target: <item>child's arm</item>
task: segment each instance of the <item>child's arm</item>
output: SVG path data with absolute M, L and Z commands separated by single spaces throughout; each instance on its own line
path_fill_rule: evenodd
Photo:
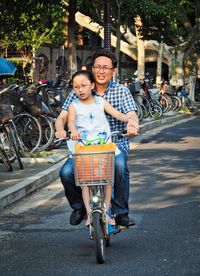
M 123 122 L 128 122 L 128 117 L 127 115 L 122 113 L 117 110 L 105 100 L 104 101 L 104 110 L 109 114 L 114 117 L 118 120 L 122 121 Z
M 77 131 L 76 126 L 76 115 L 74 107 L 72 103 L 71 102 L 68 112 L 68 127 L 71 133 L 70 137 L 72 140 L 76 140 L 80 139 L 80 133 Z

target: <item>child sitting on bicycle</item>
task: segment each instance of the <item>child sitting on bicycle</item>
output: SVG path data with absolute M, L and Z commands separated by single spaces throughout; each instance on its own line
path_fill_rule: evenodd
M 101 138 L 105 139 L 109 137 L 110 133 L 110 129 L 109 124 L 106 118 L 105 112 L 109 114 L 119 120 L 124 122 L 128 122 L 128 116 L 118 111 L 114 108 L 106 101 L 101 97 L 93 94 L 94 84 L 93 74 L 86 70 L 82 70 L 75 73 L 72 77 L 72 85 L 75 92 L 78 98 L 72 102 L 69 108 L 68 119 L 68 127 L 71 133 L 70 137 L 72 141 L 73 140 L 94 140 L 97 138 Z M 85 224 L 86 226 L 90 224 L 89 213 L 90 215 L 89 196 L 89 191 L 88 187 L 82 187 L 82 195 L 84 203 L 86 209 L 87 217 Z M 108 214 L 110 205 L 112 190 L 112 185 L 106 185 L 106 210 Z M 107 215 L 108 223 L 115 226 L 115 220 L 108 216 Z M 119 150 L 117 147 L 116 154 L 119 154 Z

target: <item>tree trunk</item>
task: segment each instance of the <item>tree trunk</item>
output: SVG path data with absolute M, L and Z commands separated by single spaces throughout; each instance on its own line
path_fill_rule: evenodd
M 183 70 L 184 62 L 184 52 L 182 51 L 177 51 L 176 62 L 176 66 L 175 70 L 176 76 L 176 88 L 178 88 L 184 85 L 184 68 Z
M 70 80 L 72 76 L 77 70 L 76 51 L 75 31 L 75 17 L 77 0 L 70 0 L 69 3 L 68 12 L 69 10 L 68 28 L 68 41 L 67 45 L 68 51 L 68 59 L 69 65 L 68 64 L 69 76 Z
M 34 45 L 32 48 L 32 66 L 30 74 L 31 78 L 31 81 L 35 83 L 36 82 L 38 81 L 37 77 L 38 73 L 37 75 L 36 60 L 36 51 Z
M 121 40 L 122 36 L 120 30 L 120 26 L 116 31 L 116 36 L 117 38 L 116 43 L 115 54 L 117 59 L 118 65 L 118 70 L 117 75 L 120 75 L 121 71 L 120 73 L 121 69 L 120 71 L 120 48 Z
M 140 16 L 136 16 L 138 17 L 135 17 L 135 27 L 136 31 L 137 47 L 138 56 L 137 57 L 137 62 L 138 79 L 144 79 L 145 75 L 145 54 L 144 45 L 143 36 L 141 34 L 142 22 Z
M 161 83 L 162 68 L 162 64 L 163 48 L 163 41 L 161 41 L 160 44 L 158 55 L 157 64 L 156 79 L 156 84 L 158 87 Z
M 170 85 L 175 86 L 176 86 L 176 77 L 175 70 L 176 64 L 175 66 L 176 61 L 175 56 L 175 51 L 172 51 L 171 58 L 169 66 L 169 73 Z

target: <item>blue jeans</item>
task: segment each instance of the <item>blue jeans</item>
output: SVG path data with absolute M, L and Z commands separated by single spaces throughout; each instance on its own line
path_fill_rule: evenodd
M 127 154 L 121 150 L 121 153 L 115 157 L 115 172 L 114 193 L 114 197 L 112 200 L 112 213 L 117 215 L 120 214 L 124 214 L 128 213 L 129 209 L 128 205 L 129 193 L 129 172 L 127 164 Z M 81 188 L 76 186 L 74 177 L 74 173 L 72 161 L 72 158 L 69 158 L 62 167 L 60 171 L 60 177 L 65 191 L 65 195 L 72 209 L 84 208 L 84 204 L 82 199 L 82 195 Z

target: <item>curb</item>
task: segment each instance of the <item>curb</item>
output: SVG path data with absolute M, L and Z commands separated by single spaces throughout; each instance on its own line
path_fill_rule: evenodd
M 69 155 L 70 154 L 68 149 L 63 149 L 65 150 L 54 150 L 52 154 L 52 155 L 45 157 L 26 157 L 22 158 L 22 162 L 28 164 L 34 164 L 47 163 L 52 164 L 52 165 L 57 163 L 62 160 L 67 158 Z
M 181 114 L 174 116 L 166 118 L 165 118 L 158 120 L 145 123 L 142 125 L 141 126 L 139 132 L 141 134 L 154 128 L 156 128 L 163 125 L 173 123 L 178 121 L 181 120 L 188 118 L 194 115 L 195 114 L 189 114 L 183 113 L 185 114 Z
M 29 177 L 17 184 L 7 189 L 0 193 L 0 208 L 4 208 L 31 193 L 39 188 L 49 184 L 51 182 L 55 180 L 59 177 L 59 172 L 62 165 L 64 164 L 65 160 L 63 160 L 58 163 L 43 171 L 34 176 Z
M 65 160 L 62 160 L 44 171 L 37 174 L 37 175 L 29 177 L 17 184 L 7 189 L 0 193 L 0 208 L 4 208 L 13 203 L 19 200 L 38 189 L 43 187 L 47 185 L 51 182 L 55 180 L 59 177 L 59 172 L 62 165 L 64 164 Z M 159 120 L 147 122 L 141 125 L 140 130 L 140 134 L 146 133 L 145 132 L 156 128 L 163 125 L 169 124 L 200 114 L 200 112 L 198 111 L 191 114 L 181 114 L 174 116 L 173 116 Z

